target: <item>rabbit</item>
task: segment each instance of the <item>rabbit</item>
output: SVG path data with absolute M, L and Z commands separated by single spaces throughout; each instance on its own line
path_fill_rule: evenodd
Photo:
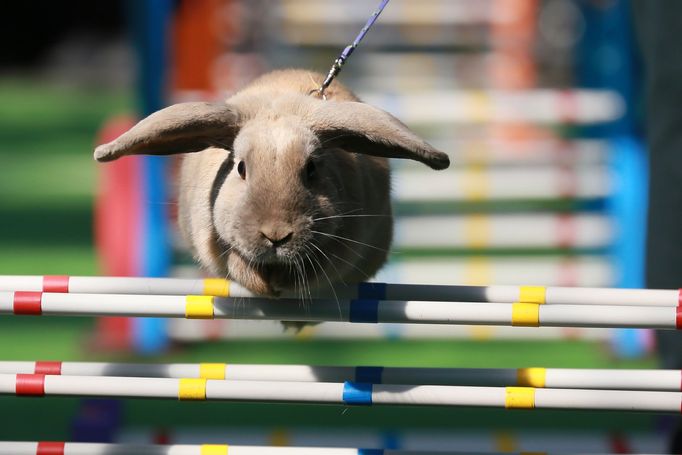
M 270 72 L 256 79 L 223 103 L 188 102 L 172 105 L 148 116 L 114 141 L 95 147 L 94 158 L 101 163 L 128 155 L 147 154 L 157 155 L 184 154 L 180 170 L 178 196 L 178 220 L 180 229 L 190 246 L 196 259 L 209 273 L 234 280 L 258 295 L 278 296 L 284 293 L 300 293 L 301 297 L 313 290 L 369 280 L 385 262 L 392 239 L 392 214 L 390 202 L 390 170 L 387 158 L 407 158 L 419 161 L 437 170 L 449 167 L 449 157 L 421 139 L 390 114 L 361 102 L 353 93 L 336 81 L 329 86 L 323 99 L 315 93 L 325 75 L 305 70 L 290 69 Z

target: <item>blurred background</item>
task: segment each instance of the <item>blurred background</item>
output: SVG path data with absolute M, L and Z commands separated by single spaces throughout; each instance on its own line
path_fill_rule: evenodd
M 452 159 L 452 168 L 437 174 L 415 163 L 394 161 L 395 242 L 390 262 L 376 279 L 388 282 L 628 287 L 643 287 L 647 163 L 642 141 L 641 72 L 628 0 L 393 0 L 338 77 L 364 100 L 396 115 Z M 176 233 L 173 178 L 177 163 L 167 158 L 129 158 L 97 167 L 90 157 L 94 145 L 115 138 L 138 118 L 176 101 L 223 99 L 257 76 L 273 68 L 302 67 L 326 73 L 336 56 L 353 39 L 377 5 L 368 0 L 158 0 L 7 3 L 0 32 L 0 274 L 192 276 L 199 275 Z M 278 324 L 220 321 L 44 319 L 0 319 L 0 357 L 6 360 L 121 360 L 315 364 L 489 367 L 653 367 L 657 361 L 647 331 L 470 327 L 340 326 L 325 324 L 286 334 Z M 398 413 L 381 409 L 136 401 L 23 400 L 1 397 L 0 438 L 188 442 L 356 445 L 390 448 L 423 447 L 508 451 L 535 450 L 663 451 L 667 422 L 654 416 L 556 412 L 510 413 L 488 410 L 404 409 Z

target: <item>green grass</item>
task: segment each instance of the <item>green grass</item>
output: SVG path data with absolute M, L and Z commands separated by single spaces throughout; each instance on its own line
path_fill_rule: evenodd
M 0 82 L 0 159 L 0 274 L 94 274 L 97 270 L 93 246 L 92 223 L 93 196 L 96 186 L 96 166 L 91 157 L 97 131 L 109 115 L 125 111 L 130 104 L 130 97 L 119 93 L 86 91 L 43 85 L 31 80 L 5 79 Z
M 15 143 L 24 144 L 42 143 L 49 144 L 60 144 L 54 140 L 67 138 L 83 140 L 85 144 L 92 145 L 95 134 L 105 119 L 113 115 L 129 111 L 132 105 L 132 99 L 129 93 L 104 90 L 66 88 L 42 83 L 30 78 L 23 79 L 5 78 L 0 81 L 0 97 L 3 101 L 0 105 L 0 137 L 3 151 L 12 150 L 4 148 Z M 34 153 L 51 154 L 56 151 L 79 154 L 79 149 L 63 148 L 57 146 L 34 150 Z
M 64 154 L 49 155 L 45 154 L 2 155 L 2 169 L 3 177 L 0 181 L 0 191 L 3 195 L 3 207 L 21 207 L 34 209 L 57 207 L 70 207 L 89 208 L 94 194 L 97 168 L 89 153 L 89 149 L 82 149 L 82 153 L 78 155 Z

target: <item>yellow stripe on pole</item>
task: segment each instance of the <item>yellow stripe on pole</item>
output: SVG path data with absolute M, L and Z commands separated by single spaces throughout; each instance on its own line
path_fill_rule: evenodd
M 473 214 L 464 218 L 464 228 L 465 240 L 467 247 L 474 248 L 484 248 L 490 245 L 490 229 L 489 216 L 482 214 Z
M 521 368 L 517 370 L 517 385 L 523 387 L 531 387 L 544 388 L 546 383 L 546 368 Z
M 546 288 L 542 286 L 521 286 L 520 289 L 519 302 L 527 303 L 531 303 L 542 304 L 546 303 Z
M 179 380 L 178 397 L 179 400 L 206 400 L 206 379 L 200 378 L 183 378 Z
M 203 291 L 204 295 L 212 296 L 225 297 L 229 297 L 230 292 L 230 281 L 225 279 L 215 278 L 209 278 L 203 280 L 203 284 L 204 288 Z
M 493 281 L 490 259 L 483 256 L 475 256 L 465 261 L 463 283 L 469 285 L 486 285 Z
M 531 303 L 514 303 L 512 306 L 512 318 L 511 325 L 514 326 L 537 327 L 540 325 L 539 316 L 539 304 Z
M 201 447 L 200 455 L 228 455 L 228 445 L 224 445 L 202 444 Z
M 214 319 L 213 296 L 186 296 L 185 317 L 189 319 Z
M 531 387 L 505 387 L 505 408 L 510 409 L 533 409 L 535 406 L 535 389 Z
M 291 437 L 290 433 L 283 429 L 275 429 L 270 435 L 268 439 L 271 446 L 278 447 L 285 447 L 291 445 Z
M 482 90 L 472 90 L 468 95 L 466 100 L 468 109 L 471 114 L 472 121 L 476 123 L 485 123 L 489 121 L 491 117 L 492 107 L 492 100 L 488 93 Z
M 200 363 L 200 378 L 209 379 L 224 380 L 225 378 L 226 364 L 222 363 Z
M 514 434 L 507 432 L 500 432 L 494 434 L 495 448 L 496 450 L 503 453 L 508 453 L 517 451 L 517 445 L 518 447 L 517 439 Z
M 462 177 L 462 187 L 465 198 L 472 201 L 480 201 L 488 198 L 490 190 L 490 186 L 487 169 L 483 164 L 474 164 L 466 166 L 465 171 Z

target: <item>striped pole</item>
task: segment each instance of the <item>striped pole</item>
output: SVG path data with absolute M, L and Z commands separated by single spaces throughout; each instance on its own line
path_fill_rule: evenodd
M 192 445 L 188 444 L 160 445 L 62 442 L 8 442 L 0 442 L 0 455 L 391 455 L 441 455 L 455 452 L 431 451 L 368 449 L 318 447 L 286 447 L 248 446 L 217 444 Z
M 583 305 L 682 306 L 682 290 L 663 290 L 608 288 L 521 286 L 498 285 L 490 286 L 438 285 L 381 283 L 361 283 L 356 285 L 335 287 L 337 296 L 348 299 L 409 300 L 436 301 L 485 302 L 495 303 L 516 302 L 548 304 Z M 222 297 L 257 297 L 236 282 L 219 278 L 201 279 L 63 276 L 18 276 L 6 275 L 0 277 L 0 292 L 25 291 L 55 293 L 92 294 L 186 295 L 208 295 Z M 332 297 L 326 292 L 318 292 L 314 297 Z
M 342 431 L 338 428 L 315 427 L 311 428 L 278 428 L 240 427 L 201 430 L 201 442 L 218 443 L 229 441 L 235 444 L 284 445 L 338 447 L 390 447 L 403 450 L 428 450 L 449 453 L 453 448 L 468 454 L 521 453 L 541 455 L 545 453 L 588 454 L 624 453 L 622 447 L 628 447 L 627 453 L 653 454 L 666 453 L 666 443 L 671 435 L 666 431 L 647 429 L 628 431 L 626 435 L 601 429 L 524 429 L 517 431 L 511 429 L 455 428 L 388 428 L 379 430 L 367 427 L 357 428 Z M 152 443 L 158 435 L 158 431 L 133 427 L 122 428 L 120 438 L 116 442 Z M 184 426 L 161 431 L 175 443 L 197 443 L 197 428 Z
M 162 445 L 92 443 L 57 442 L 50 441 L 38 442 L 19 442 L 8 441 L 0 443 L 0 455 L 397 455 L 421 455 L 474 454 L 478 453 L 469 451 L 463 452 L 441 451 L 376 449 L 337 448 L 325 447 L 289 447 L 247 446 L 219 444 L 208 444 L 196 445 L 184 444 Z M 520 452 L 477 452 L 483 455 L 512 454 Z M 529 453 L 546 455 L 546 452 L 534 452 Z
M 567 327 L 620 327 L 670 329 L 682 329 L 682 307 L 649 306 L 623 306 L 545 305 L 534 303 L 489 303 L 410 301 L 390 301 L 366 299 L 316 300 L 310 305 L 303 306 L 298 299 L 281 299 L 251 298 L 247 302 L 239 298 L 223 298 L 208 296 L 171 296 L 43 293 L 42 292 L 0 292 L 0 314 L 29 315 L 164 317 L 195 319 L 239 319 L 313 322 L 336 321 L 358 323 L 395 323 L 477 325 L 505 325 L 535 327 L 544 326 Z
M 511 386 L 546 388 L 682 391 L 682 370 L 630 369 L 506 368 L 423 368 L 364 366 L 325 366 L 268 364 L 184 363 L 160 364 L 28 361 L 0 361 L 0 374 L 32 374 L 74 376 L 99 376 L 174 378 L 198 378 L 235 381 L 302 382 L 343 382 L 348 381 L 378 384 L 414 384 L 500 387 Z
M 603 328 L 528 327 L 465 325 L 458 326 L 446 325 L 390 324 L 349 324 L 341 322 L 329 322 L 322 324 L 308 325 L 296 332 L 282 329 L 281 323 L 274 321 L 261 321 L 201 320 L 189 321 L 185 319 L 175 319 L 168 321 L 169 337 L 182 342 L 196 342 L 222 340 L 270 340 L 293 339 L 303 342 L 326 339 L 337 340 L 359 339 L 364 340 L 382 339 L 403 340 L 535 340 L 583 340 L 607 342 L 612 340 L 613 329 Z
M 623 98 L 616 92 L 605 90 L 566 90 L 534 89 L 532 90 L 437 90 L 415 94 L 407 94 L 396 97 L 394 93 L 384 93 L 370 92 L 359 94 L 366 103 L 376 106 L 386 106 L 389 112 L 411 125 L 435 124 L 505 122 L 524 122 L 545 124 L 552 123 L 595 123 L 613 121 L 622 116 L 624 109 Z
M 196 378 L 152 378 L 65 376 L 33 374 L 0 374 L 0 395 L 33 396 L 75 396 L 176 399 L 184 401 L 210 401 L 305 403 L 366 406 L 373 405 L 446 406 L 490 407 L 512 409 L 572 409 L 662 412 L 680 412 L 682 405 L 682 393 L 662 391 L 603 390 L 581 389 L 561 389 L 522 387 L 493 387 L 379 384 L 353 382 L 335 383 L 313 382 L 233 381 Z
M 402 251 L 414 248 L 423 248 L 437 250 L 447 248 L 541 248 L 604 248 L 612 243 L 614 237 L 611 222 L 606 216 L 593 214 L 571 215 L 557 213 L 555 214 L 500 214 L 488 215 L 476 214 L 452 216 L 448 215 L 414 216 L 401 217 L 395 221 L 394 247 Z
M 423 256 L 407 256 L 388 263 L 378 274 L 378 280 L 390 280 L 396 282 L 441 285 L 452 283 L 467 285 L 485 285 L 491 283 L 502 285 L 512 285 L 516 283 L 541 283 L 551 286 L 611 287 L 617 274 L 616 265 L 604 255 L 576 255 L 559 253 L 555 255 L 514 256 L 453 256 L 437 254 L 431 257 Z M 485 231 L 481 233 L 475 230 L 477 223 L 473 221 L 468 235 L 473 242 L 486 235 Z M 428 300 L 426 299 L 406 299 L 410 300 Z M 447 299 L 461 301 L 466 299 Z
M 585 165 L 601 164 L 607 162 L 608 150 L 608 142 L 599 140 L 573 140 L 569 142 L 553 138 L 529 139 L 522 140 L 498 139 L 487 137 L 462 138 L 449 135 L 431 137 L 431 143 L 439 149 L 451 150 L 456 161 L 468 163 L 472 162 L 486 165 L 525 164 L 546 164 L 558 162 Z
M 393 178 L 395 188 L 392 193 L 393 199 L 399 203 L 411 202 L 464 201 L 476 201 L 528 199 L 591 198 L 602 198 L 611 195 L 610 178 L 607 168 L 603 165 L 595 165 L 584 170 L 546 166 L 485 167 L 456 168 L 445 170 L 434 176 L 421 169 L 408 169 L 395 171 Z M 428 181 L 430 185 L 424 185 L 423 181 Z
M 418 24 L 436 26 L 440 24 L 446 24 L 452 26 L 466 24 L 485 24 L 492 22 L 509 23 L 513 18 L 497 14 L 493 7 L 494 2 L 485 1 L 472 3 L 464 0 L 451 0 L 435 3 L 427 9 L 409 3 L 401 4 L 399 8 L 389 8 L 382 14 L 382 23 L 408 25 Z M 359 8 L 348 8 L 348 1 L 327 1 L 322 4 L 314 0 L 285 1 L 288 7 L 281 10 L 282 20 L 295 25 L 300 28 L 311 25 L 325 29 L 339 23 L 345 27 L 361 24 L 366 21 L 366 14 Z M 416 10 L 420 14 L 408 14 Z M 333 39 L 335 35 L 331 35 L 328 39 Z

